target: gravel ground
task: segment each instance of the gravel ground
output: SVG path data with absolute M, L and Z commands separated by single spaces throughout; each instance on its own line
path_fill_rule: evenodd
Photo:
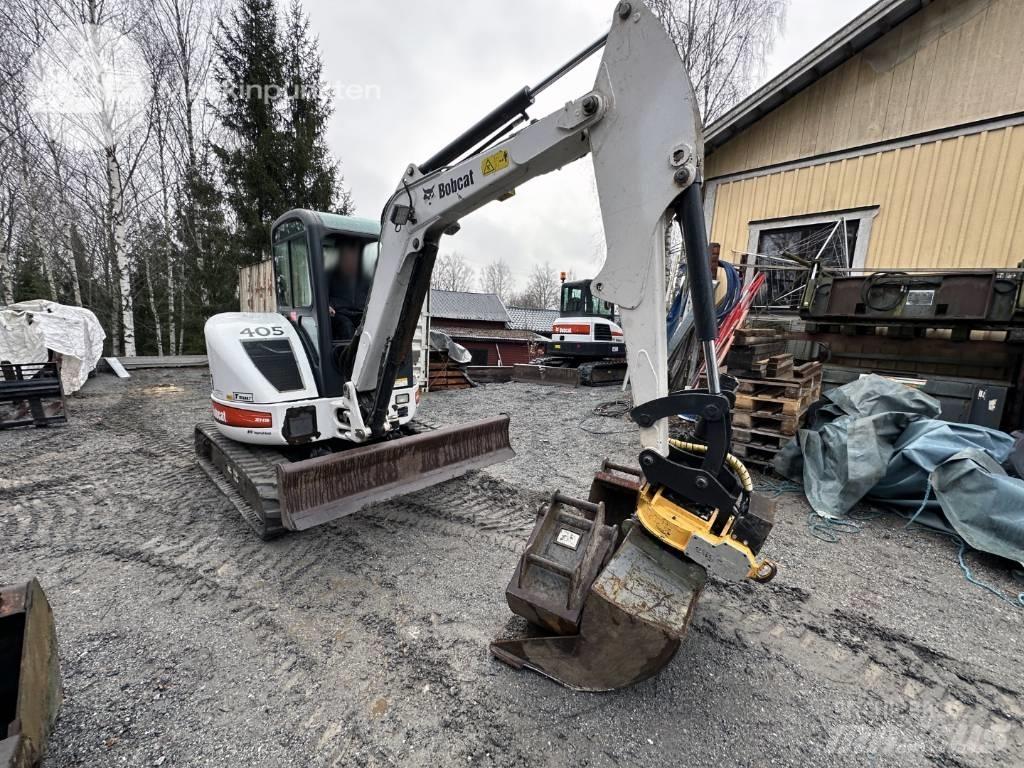
M 529 672 L 515 672 L 490 658 L 486 643 L 514 624 L 502 595 L 540 499 L 556 488 L 583 494 L 602 457 L 635 462 L 636 435 L 624 420 L 590 417 L 593 406 L 618 395 L 610 389 L 576 391 L 515 383 L 429 396 L 420 414 L 428 423 L 454 423 L 505 411 L 511 414 L 515 461 L 365 511 L 345 520 L 264 545 L 196 468 L 191 447 L 192 423 L 206 417 L 207 376 L 203 370 L 139 371 L 129 382 L 101 375 L 69 402 L 70 424 L 61 428 L 0 433 L 0 583 L 39 577 L 57 616 L 66 699 L 45 766 L 274 766 L 497 765 L 534 766 L 791 765 L 990 766 L 1018 764 L 1024 743 L 1024 671 L 1019 664 L 1024 613 L 964 581 L 950 540 L 901 528 L 902 522 L 883 515 L 833 545 L 810 536 L 802 497 L 784 494 L 767 552 L 781 563 L 780 575 L 768 586 L 710 584 L 680 653 L 660 675 L 623 692 L 575 694 Z M 1003 564 L 971 554 L 975 574 L 1008 591 L 1015 587 Z

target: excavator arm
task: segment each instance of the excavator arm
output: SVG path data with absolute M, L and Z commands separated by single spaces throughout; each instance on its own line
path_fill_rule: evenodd
M 525 182 L 592 153 L 608 251 L 606 264 L 594 284 L 596 294 L 620 306 L 626 335 L 628 362 L 635 403 L 640 404 L 667 395 L 667 363 L 664 296 L 665 222 L 683 193 L 697 181 L 702 152 L 701 128 L 691 84 L 677 50 L 657 18 L 642 2 L 618 4 L 610 33 L 535 88 L 525 88 L 425 164 L 410 164 L 383 212 L 379 262 L 351 368 L 351 386 L 361 405 L 354 428 L 383 433 L 391 383 L 423 303 L 441 236 L 457 232 L 459 219 L 493 201 L 501 200 Z M 483 142 L 520 117 L 537 92 L 604 43 L 604 54 L 594 88 L 543 119 L 530 123 L 511 136 L 462 157 L 466 148 Z M 667 431 L 663 419 L 641 430 L 644 446 L 667 454 Z

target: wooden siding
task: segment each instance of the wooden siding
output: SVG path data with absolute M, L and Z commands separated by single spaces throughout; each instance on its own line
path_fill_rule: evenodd
M 715 182 L 711 240 L 722 244 L 722 258 L 735 260 L 733 253 L 747 250 L 751 221 L 826 214 L 836 211 L 877 206 L 879 210 L 872 227 L 866 262 L 867 267 L 1011 267 L 1024 260 L 1024 125 L 1018 125 L 871 153 L 800 168 L 763 174 L 740 180 Z
M 488 342 L 462 338 L 457 342 L 470 351 L 486 350 L 488 354 L 486 365 L 491 366 L 509 366 L 529 363 L 535 356 L 539 356 L 543 351 L 539 346 L 525 341 L 516 341 Z
M 267 260 L 239 269 L 239 296 L 240 312 L 276 312 L 276 299 L 274 287 L 274 272 L 272 260 Z
M 1024 0 L 937 0 L 709 155 L 706 176 L 712 178 L 1007 115 L 1024 112 Z

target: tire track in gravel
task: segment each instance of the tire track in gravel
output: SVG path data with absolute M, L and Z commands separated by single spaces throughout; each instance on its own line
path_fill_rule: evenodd
M 1022 692 L 978 675 L 968 664 L 941 653 L 897 631 L 878 625 L 870 617 L 828 607 L 806 591 L 779 584 L 764 586 L 714 584 L 711 589 L 721 593 L 720 599 L 704 600 L 691 629 L 741 651 L 772 656 L 802 674 L 821 677 L 861 691 L 878 704 L 881 712 L 891 714 L 910 708 L 922 713 L 925 730 L 942 750 L 989 751 L 1019 754 L 1024 748 L 1024 702 Z

